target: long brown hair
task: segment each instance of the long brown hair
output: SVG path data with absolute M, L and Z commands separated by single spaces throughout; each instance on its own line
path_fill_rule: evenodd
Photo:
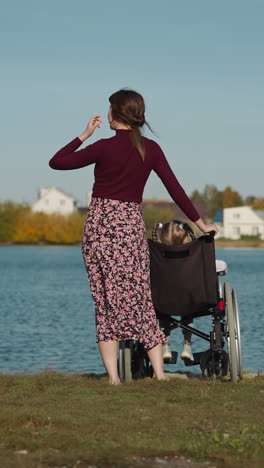
M 140 128 L 145 124 L 152 131 L 149 125 L 145 119 L 145 105 L 143 97 L 137 92 L 132 90 L 123 89 L 116 92 L 109 97 L 110 105 L 111 103 L 112 116 L 115 121 L 123 123 L 131 128 L 131 142 L 133 146 L 137 149 L 143 161 L 144 161 L 145 153 L 144 140 L 141 134 Z
M 188 235 L 181 224 L 175 223 L 174 221 L 171 221 L 164 223 L 161 229 L 160 235 L 160 239 L 162 243 L 169 245 L 182 245 L 184 242 L 188 237 Z
M 186 241 L 197 239 L 191 227 L 186 223 L 176 219 L 162 223 L 156 223 L 153 228 L 152 232 L 152 236 L 153 240 L 158 241 L 167 245 L 175 245 L 173 246 L 181 245 Z

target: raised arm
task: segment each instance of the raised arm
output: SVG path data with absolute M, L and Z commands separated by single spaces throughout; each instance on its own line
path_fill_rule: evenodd
M 168 192 L 174 201 L 181 209 L 190 220 L 193 221 L 202 232 L 208 232 L 213 231 L 218 232 L 218 227 L 214 224 L 208 224 L 204 223 L 196 209 L 191 201 L 180 184 L 173 172 L 161 148 L 157 144 L 157 152 L 155 160 L 154 170 L 162 181 L 168 191 Z
M 103 140 L 100 140 L 93 144 L 86 147 L 86 148 L 79 151 L 76 151 L 81 144 L 88 138 L 93 134 L 94 130 L 98 127 L 100 127 L 102 122 L 99 115 L 97 115 L 92 117 L 89 121 L 85 130 L 80 136 L 74 139 L 69 143 L 58 151 L 51 159 L 49 162 L 50 167 L 54 169 L 61 170 L 65 170 L 78 169 L 97 162 L 102 154 L 103 150 Z

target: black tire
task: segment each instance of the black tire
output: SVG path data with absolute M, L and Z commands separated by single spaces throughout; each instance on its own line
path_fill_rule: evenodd
M 146 354 L 144 350 L 144 348 L 142 344 L 136 341 L 134 341 L 132 345 L 132 354 L 131 358 L 132 362 L 131 361 L 132 377 L 134 379 L 142 379 L 146 377 L 147 375 L 147 371 Z
M 242 350 L 241 343 L 240 326 L 239 309 L 236 291 L 233 288 L 232 293 L 233 305 L 234 311 L 236 330 L 236 343 L 237 347 L 238 365 L 238 374 L 240 379 L 244 378 L 243 377 L 243 369 Z
M 132 342 L 130 341 L 119 341 L 118 352 L 118 369 L 119 377 L 122 382 L 132 380 L 132 371 L 131 367 L 132 357 Z
M 237 383 L 239 379 L 238 364 L 238 355 L 236 333 L 236 320 L 234 311 L 233 300 L 230 284 L 227 281 L 224 285 L 225 308 L 226 318 L 226 332 L 228 348 L 229 358 L 229 366 L 231 382 L 233 383 Z
M 201 354 L 200 361 L 200 369 L 201 367 L 203 377 L 208 378 L 216 377 L 216 378 L 227 375 L 228 369 L 228 354 L 224 350 L 218 351 L 213 351 L 210 349 Z

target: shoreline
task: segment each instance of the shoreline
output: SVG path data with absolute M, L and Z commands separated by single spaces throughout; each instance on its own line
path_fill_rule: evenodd
M 21 378 L 26 377 L 33 378 L 38 376 L 47 375 L 54 375 L 68 377 L 83 377 L 100 380 L 100 379 L 104 379 L 107 381 L 107 372 L 92 372 L 70 371 L 55 369 L 47 368 L 33 372 L 27 372 L 20 371 L 10 372 L 4 371 L 0 369 L 0 377 L 10 377 L 14 378 L 18 377 Z M 200 367 L 198 372 L 190 370 L 179 370 L 171 371 L 165 370 L 164 372 L 169 379 L 192 380 L 197 380 L 205 382 L 209 380 L 203 377 Z M 242 373 L 244 378 L 239 381 L 239 383 L 246 378 L 250 380 L 263 375 L 262 369 L 257 369 L 253 370 L 243 369 Z M 152 379 L 152 378 L 147 377 L 140 379 L 133 378 L 132 381 L 142 381 Z M 221 377 L 223 382 L 230 382 L 229 376 Z M 156 379 L 153 377 L 153 381 Z
M 236 240 L 223 240 L 225 239 L 217 240 L 216 238 L 215 243 L 215 247 L 218 248 L 235 248 L 240 249 L 238 248 L 248 249 L 246 248 L 253 249 L 264 249 L 264 241 L 260 241 L 258 242 L 254 241 Z
M 253 241 L 235 240 L 223 239 L 219 240 L 215 239 L 215 248 L 241 249 L 264 249 L 264 241 L 258 241 L 260 242 Z M 58 243 L 59 244 L 43 243 L 18 243 L 4 242 L 0 242 L 0 247 L 58 247 L 81 247 L 81 243 L 68 244 L 64 244 Z

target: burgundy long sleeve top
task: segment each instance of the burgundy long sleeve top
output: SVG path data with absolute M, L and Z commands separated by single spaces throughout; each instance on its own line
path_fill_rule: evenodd
M 76 151 L 82 143 L 78 137 L 73 140 L 55 154 L 49 162 L 51 168 L 59 170 L 65 170 L 78 169 L 95 163 L 94 175 L 95 179 L 92 195 L 94 197 L 122 200 L 141 203 L 144 188 L 151 171 L 154 170 L 165 186 L 173 200 L 177 204 L 190 220 L 195 221 L 200 218 L 199 214 L 188 197 L 172 171 L 162 150 L 158 144 L 152 140 L 144 137 L 145 151 L 145 159 L 143 161 L 135 147 L 132 146 L 130 136 L 131 131 L 127 130 L 117 130 L 114 137 L 106 139 L 102 139 L 78 151 Z

